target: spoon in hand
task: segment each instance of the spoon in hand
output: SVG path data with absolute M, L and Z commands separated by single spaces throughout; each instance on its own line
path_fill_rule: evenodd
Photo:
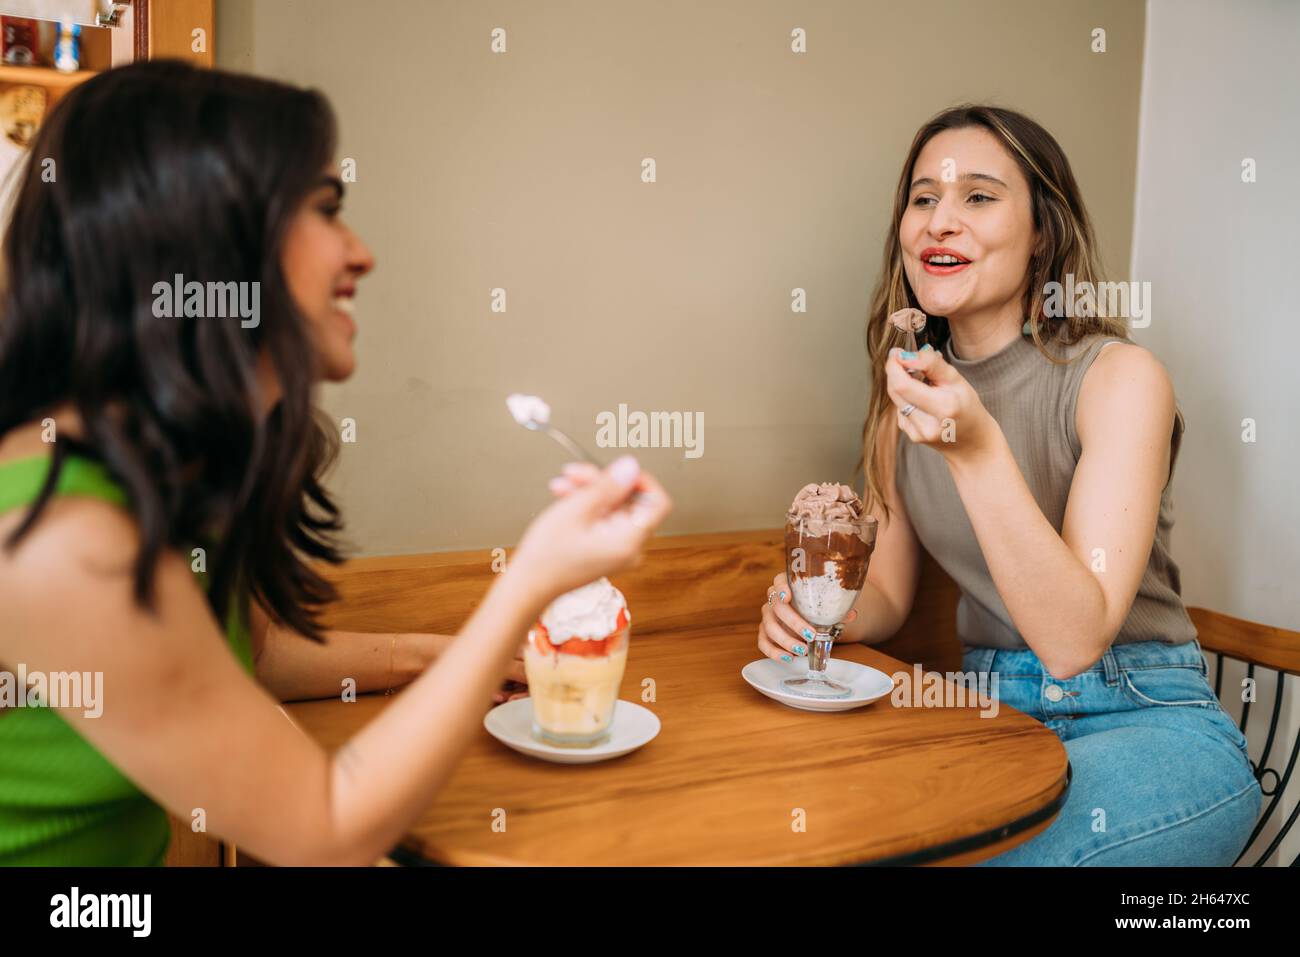
M 568 435 L 550 424 L 550 409 L 548 404 L 538 396 L 510 394 L 506 401 L 512 416 L 518 424 L 529 430 L 544 432 L 575 457 L 603 471 L 604 466 L 589 454 Z M 645 493 L 638 491 L 631 498 L 634 503 L 640 503 L 646 500 Z
M 905 351 L 917 352 L 917 345 L 916 332 L 924 333 L 926 322 L 926 315 L 921 311 L 914 308 L 904 308 L 891 314 L 889 320 L 894 327 L 905 334 Z M 907 369 L 908 374 L 915 379 L 925 381 L 924 373 L 918 369 Z

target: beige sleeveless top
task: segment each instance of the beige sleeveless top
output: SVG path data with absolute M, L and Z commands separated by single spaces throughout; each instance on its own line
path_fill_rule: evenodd
M 964 360 L 953 353 L 951 337 L 944 347 L 944 358 L 972 384 L 986 409 L 999 424 L 1036 502 L 1057 533 L 1061 532 L 1071 481 L 1082 449 L 1075 428 L 1076 401 L 1086 371 L 1106 343 L 1129 341 L 1095 334 L 1069 347 L 1048 341 L 1047 347 L 1074 361 L 1056 366 L 1041 354 L 1030 337 L 1023 334 L 999 352 L 980 360 Z M 895 482 L 911 523 L 923 547 L 960 588 L 956 628 L 963 647 L 1026 648 L 993 581 L 974 531 L 942 455 L 930 447 L 914 444 L 900 430 Z M 1169 551 L 1169 534 L 1173 523 L 1170 485 L 1184 425 L 1179 411 L 1172 431 L 1170 473 L 1162 493 L 1154 542 L 1135 600 L 1115 640 L 1116 644 L 1152 640 L 1178 644 L 1196 638 L 1196 631 L 1181 600 L 1180 572 Z

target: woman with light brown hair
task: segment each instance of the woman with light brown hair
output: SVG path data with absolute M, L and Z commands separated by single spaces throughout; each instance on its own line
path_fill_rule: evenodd
M 1128 340 L 1124 318 L 1107 315 L 1093 231 L 1067 158 L 1051 134 L 1023 114 L 1000 108 L 967 105 L 941 112 L 918 131 L 904 163 L 866 330 L 873 385 L 864 435 L 865 495 L 880 529 L 866 584 L 839 640 L 877 643 L 894 635 L 912 610 L 922 546 L 961 588 L 956 624 L 967 672 L 988 672 L 1001 700 L 1041 721 L 1063 739 L 1074 777 L 1064 806 L 1049 829 L 987 863 L 1023 865 L 1231 865 L 1248 842 L 1262 799 L 1242 734 L 1220 706 L 1206 679 L 1207 665 L 1181 597 L 1180 574 L 1170 552 L 1172 474 L 1184 428 L 1169 375 L 1152 353 Z M 809 626 L 795 613 L 784 574 L 777 576 L 764 606 L 757 644 L 766 655 L 786 662 L 807 653 Z M 923 349 L 909 353 L 890 317 L 907 308 L 924 313 Z M 1078 301 L 1060 302 L 1059 288 L 1080 290 Z

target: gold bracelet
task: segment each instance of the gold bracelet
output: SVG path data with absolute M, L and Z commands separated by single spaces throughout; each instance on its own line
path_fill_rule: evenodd
M 390 645 L 390 664 L 388 688 L 384 695 L 390 696 L 393 690 L 392 685 L 395 647 L 398 635 L 394 633 Z

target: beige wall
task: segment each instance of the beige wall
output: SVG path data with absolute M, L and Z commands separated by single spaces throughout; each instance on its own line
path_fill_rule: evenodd
M 1172 373 L 1188 427 L 1174 480 L 1177 522 L 1174 533 L 1187 600 L 1237 616 L 1300 630 L 1300 601 L 1295 582 L 1300 560 L 1300 501 L 1294 493 L 1300 460 L 1297 444 L 1300 400 L 1291 348 L 1296 319 L 1295 298 L 1277 295 L 1278 279 L 1295 275 L 1292 235 L 1300 216 L 1300 187 L 1294 158 L 1300 153 L 1300 5 L 1274 0 L 1228 5 L 1210 0 L 1158 0 L 1151 5 L 1152 26 L 1145 74 L 1133 278 L 1151 283 L 1154 306 L 1149 327 L 1134 331 L 1134 338 L 1160 356 Z M 1249 158 L 1256 164 L 1256 182 L 1243 182 L 1242 163 Z M 1236 323 L 1241 334 L 1223 335 L 1225 317 Z
M 935 111 L 970 98 L 1026 110 L 1054 132 L 1070 156 L 1097 226 L 1106 263 L 1121 270 L 1129 263 L 1144 11 L 1136 2 L 754 2 L 500 2 L 217 0 L 217 64 L 317 86 L 329 95 L 342 121 L 341 155 L 358 163 L 346 216 L 372 247 L 380 265 L 358 294 L 360 368 L 352 380 L 323 393 L 326 410 L 358 424 L 333 480 L 356 544 L 367 554 L 510 545 L 547 498 L 545 481 L 565 459 L 557 446 L 512 424 L 502 402 L 509 391 L 537 392 L 550 400 L 557 423 L 594 448 L 597 414 L 619 408 L 703 413 L 704 454 L 688 459 L 682 449 L 642 449 L 640 459 L 666 481 L 678 503 L 668 533 L 775 526 L 802 483 L 851 479 L 867 397 L 863 324 L 879 261 L 892 189 L 914 130 Z M 489 33 L 505 27 L 509 52 L 492 55 Z M 1106 28 L 1108 52 L 1089 52 L 1092 28 Z M 808 313 L 791 313 L 792 288 L 807 289 Z M 507 313 L 489 310 L 493 287 L 507 289 Z M 789 51 L 794 27 L 807 30 L 807 54 Z M 643 157 L 656 159 L 658 182 L 640 182 Z

